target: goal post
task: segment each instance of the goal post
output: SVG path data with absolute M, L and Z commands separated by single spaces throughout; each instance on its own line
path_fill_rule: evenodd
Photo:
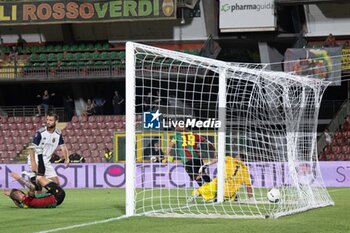
M 171 217 L 274 218 L 334 204 L 325 187 L 317 158 L 316 135 L 318 113 L 323 93 L 329 83 L 325 81 L 265 70 L 265 65 L 253 64 L 230 63 L 135 43 L 127 42 L 126 48 L 126 212 L 128 216 L 139 215 Z

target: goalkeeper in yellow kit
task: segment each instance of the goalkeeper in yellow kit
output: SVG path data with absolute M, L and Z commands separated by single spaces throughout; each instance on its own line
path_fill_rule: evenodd
M 244 163 L 239 159 L 237 155 L 233 157 L 229 156 L 225 156 L 225 174 L 224 195 L 225 199 L 232 200 L 237 200 L 237 192 L 243 184 L 246 186 L 248 198 L 251 199 L 253 198 L 253 192 L 251 184 L 250 175 L 248 169 Z M 193 191 L 192 199 L 201 196 L 206 202 L 211 201 L 215 201 L 217 192 L 217 178 L 215 178 L 209 183 L 205 184 L 199 188 Z

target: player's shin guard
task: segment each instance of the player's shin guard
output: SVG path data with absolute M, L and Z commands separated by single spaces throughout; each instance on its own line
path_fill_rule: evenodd
M 64 201 L 65 197 L 65 191 L 59 186 L 55 183 L 53 182 L 48 183 L 45 187 L 48 191 L 50 193 L 55 196 L 57 202 L 57 206 L 61 204 Z

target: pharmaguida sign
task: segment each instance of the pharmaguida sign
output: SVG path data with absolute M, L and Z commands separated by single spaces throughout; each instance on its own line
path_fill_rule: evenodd
M 69 168 L 65 169 L 63 164 L 54 164 L 61 183 L 64 188 L 125 188 L 125 164 L 121 163 L 114 164 L 100 163 L 94 164 L 72 164 Z M 163 164 L 141 163 L 137 165 L 136 184 L 137 188 L 187 188 L 196 187 L 196 183 L 191 182 L 181 163 Z M 252 183 L 254 187 L 276 187 L 293 183 L 289 177 L 287 164 L 283 163 L 248 163 Z M 327 187 L 350 187 L 350 162 L 319 162 L 320 169 L 324 182 Z M 20 173 L 28 168 L 26 164 L 0 164 L 0 188 L 4 189 L 13 188 L 22 188 L 17 182 L 13 182 L 9 174 L 12 171 Z M 300 183 L 308 183 L 314 186 L 319 186 L 322 180 L 315 165 L 311 165 L 307 163 L 299 163 L 297 167 L 295 175 L 299 177 Z M 216 176 L 216 168 L 213 166 L 208 170 L 211 177 Z

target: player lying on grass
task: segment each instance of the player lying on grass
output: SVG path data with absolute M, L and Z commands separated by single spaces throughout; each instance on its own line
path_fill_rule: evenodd
M 247 194 L 249 199 L 253 201 L 253 190 L 251 184 L 250 175 L 248 169 L 244 163 L 240 160 L 238 155 L 233 155 L 233 157 L 229 156 L 225 156 L 225 174 L 224 195 L 225 199 L 230 200 L 238 200 L 237 192 L 243 184 L 246 186 Z M 193 191 L 192 196 L 188 201 L 193 201 L 197 197 L 201 196 L 205 202 L 215 201 L 217 193 L 217 178 L 215 178 L 209 183 L 207 183 L 197 189 Z
M 20 190 L 16 189 L 8 190 L 4 190 L 4 194 L 12 199 L 16 206 L 23 208 L 54 208 L 59 205 L 63 202 L 65 197 L 65 193 L 63 189 L 55 183 L 49 180 L 43 176 L 38 176 L 36 180 L 39 185 L 45 188 L 49 192 L 40 194 L 35 194 L 35 186 L 29 181 L 24 179 L 16 173 L 13 172 L 9 174 L 13 178 L 18 182 L 28 188 L 28 193 L 26 194 Z
M 207 143 L 211 151 L 215 151 L 214 144 L 209 141 L 205 138 L 197 134 L 191 132 L 187 132 L 185 128 L 178 125 L 175 130 L 175 135 L 168 145 L 168 149 L 165 155 L 165 161 L 167 161 L 171 150 L 175 145 L 175 152 L 181 159 L 184 165 L 184 167 L 191 180 L 197 182 L 200 187 L 205 183 L 210 182 L 210 178 L 205 172 L 206 168 L 217 161 L 216 159 L 209 162 L 205 164 L 201 157 L 199 146 L 200 143 Z

